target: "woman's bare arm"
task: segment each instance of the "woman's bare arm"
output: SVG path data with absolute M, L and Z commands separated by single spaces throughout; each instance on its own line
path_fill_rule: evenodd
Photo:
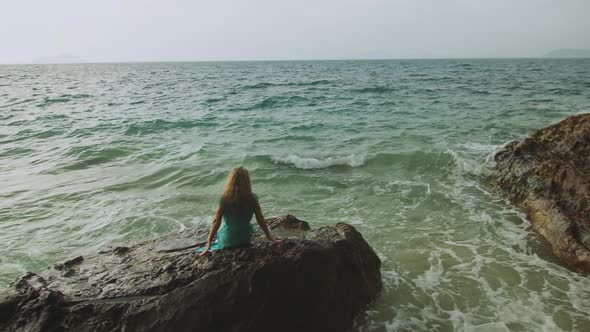
M 222 214 L 223 216 L 223 211 L 221 206 L 219 206 L 214 217 L 207 240 L 207 243 L 205 248 L 201 254 L 200 252 L 200 256 L 202 256 L 206 254 L 209 250 L 210 249 L 213 238 L 216 236 L 221 224 Z
M 256 202 L 255 210 L 255 214 L 257 222 L 260 227 L 268 239 L 271 241 L 280 243 L 283 240 L 279 240 L 273 237 L 268 228 L 268 226 L 262 213 L 260 205 Z

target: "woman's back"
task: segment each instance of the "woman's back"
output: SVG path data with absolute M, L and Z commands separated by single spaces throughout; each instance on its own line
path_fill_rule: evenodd
M 224 202 L 223 197 L 220 201 L 220 206 L 223 211 L 223 223 L 218 234 L 218 241 L 223 248 L 241 246 L 250 243 L 253 232 L 253 228 L 251 221 L 255 213 L 255 208 L 258 203 L 257 195 L 253 194 L 251 203 L 250 201 L 236 203 Z
M 223 223 L 229 225 L 239 227 L 243 227 L 244 224 L 249 224 L 251 221 L 255 213 L 255 208 L 258 203 L 258 198 L 256 194 L 252 194 L 252 198 L 251 202 L 242 202 L 236 203 L 224 202 L 223 198 L 220 199 L 219 204 L 223 211 Z

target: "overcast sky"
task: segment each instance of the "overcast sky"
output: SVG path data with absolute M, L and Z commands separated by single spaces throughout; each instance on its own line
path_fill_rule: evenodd
M 0 0 L 0 63 L 27 63 L 39 58 L 65 54 L 74 55 L 90 62 L 133 61 L 164 61 L 304 59 L 396 58 L 501 57 L 536 57 L 558 48 L 590 48 L 590 0 L 290 0 Z

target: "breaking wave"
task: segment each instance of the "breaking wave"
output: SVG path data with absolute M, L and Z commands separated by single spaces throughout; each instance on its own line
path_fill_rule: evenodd
M 320 169 L 335 166 L 345 166 L 356 167 L 364 165 L 366 161 L 366 156 L 363 154 L 352 154 L 344 156 L 332 156 L 323 158 L 303 157 L 296 155 L 289 155 L 285 157 L 273 157 L 272 161 L 277 164 L 287 164 L 302 169 Z

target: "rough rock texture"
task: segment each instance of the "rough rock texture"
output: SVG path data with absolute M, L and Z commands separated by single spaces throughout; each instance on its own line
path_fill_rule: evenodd
M 490 185 L 504 194 L 515 204 L 526 212 L 535 230 L 541 234 L 551 245 L 554 253 L 563 259 L 576 270 L 590 271 L 590 113 L 570 117 L 555 125 L 539 130 L 530 137 L 520 141 L 511 142 L 495 156 L 496 168 L 490 179 Z
M 348 224 L 340 223 L 310 231 L 307 223 L 292 216 L 268 219 L 274 233 L 286 239 L 283 244 L 273 244 L 260 238 L 260 232 L 249 247 L 215 251 L 204 257 L 198 257 L 195 242 L 205 241 L 207 229 L 192 230 L 129 246 L 114 247 L 94 255 L 80 256 L 36 274 L 30 273 L 18 279 L 0 295 L 0 331 L 320 331 L 345 331 L 351 327 L 355 318 L 377 295 L 381 288 L 380 260 L 358 232 Z

